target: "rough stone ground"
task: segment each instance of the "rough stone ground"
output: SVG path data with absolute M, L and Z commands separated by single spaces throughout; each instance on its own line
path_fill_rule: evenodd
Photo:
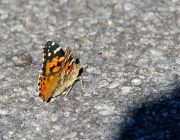
M 30 139 L 38 140 L 47 139 L 85 139 L 138 140 L 176 140 L 180 139 L 180 95 L 179 97 L 180 49 L 180 2 L 177 0 L 154 0 L 150 1 L 136 0 L 109 0 L 104 1 L 100 0 L 75 0 L 71 1 L 65 0 L 56 0 L 52 1 L 48 0 L 41 1 L 31 0 L 0 0 L 0 7 L 0 102 L 0 140 L 13 139 L 23 140 Z M 79 80 L 75 83 L 73 88 L 68 96 L 68 101 L 63 100 L 63 95 L 54 98 L 48 103 L 42 101 L 38 96 L 37 82 L 39 71 L 41 67 L 43 59 L 42 52 L 42 47 L 48 39 L 54 41 L 64 48 L 71 46 L 76 57 L 80 59 L 83 67 L 83 75 L 84 85 L 90 95 L 84 95 L 81 89 Z

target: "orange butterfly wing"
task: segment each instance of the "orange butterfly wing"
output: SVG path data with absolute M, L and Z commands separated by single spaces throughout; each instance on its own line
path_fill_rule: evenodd
M 64 65 L 64 57 L 65 53 L 64 52 L 59 46 L 59 45 L 51 41 L 49 41 L 44 45 L 43 52 L 44 56 L 44 60 L 43 64 L 42 73 L 40 73 L 38 82 L 39 96 L 40 97 L 44 100 L 42 101 L 47 101 L 51 96 L 51 94 L 54 88 L 57 83 L 59 76 L 60 73 L 62 68 L 62 65 Z
M 39 76 L 38 86 L 39 90 L 39 97 L 40 97 L 44 100 L 42 101 L 47 101 L 51 96 L 51 92 L 52 92 L 56 84 L 59 77 L 59 75 L 57 72 L 55 75 L 51 76 L 43 76 L 41 73 Z

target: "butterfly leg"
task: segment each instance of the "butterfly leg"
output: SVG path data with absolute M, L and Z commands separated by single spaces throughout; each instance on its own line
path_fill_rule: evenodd
M 83 81 L 81 76 L 80 76 L 75 80 L 80 80 L 81 84 L 81 87 L 83 91 L 85 94 L 89 94 L 85 89 L 83 86 Z
M 64 97 L 63 98 L 66 102 L 68 100 L 67 96 L 71 90 L 73 86 L 71 85 L 68 90 Z

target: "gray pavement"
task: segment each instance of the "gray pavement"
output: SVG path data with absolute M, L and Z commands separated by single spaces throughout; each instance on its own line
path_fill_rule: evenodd
M 75 0 L 77 1 L 57 0 L 53 1 L 47 0 L 42 1 L 28 0 L 0 0 L 0 7 L 0 102 L 0 140 L 7 140 L 11 139 L 20 140 L 40 140 L 44 139 L 59 140 L 73 139 L 74 140 L 85 139 L 96 140 L 100 139 L 121 140 L 180 140 L 180 92 L 179 83 L 180 79 L 179 75 L 180 71 L 180 9 L 180 2 L 177 0 L 149 1 L 135 0 L 116 0 L 106 1 Z M 50 102 L 43 102 L 38 96 L 37 82 L 39 73 L 43 61 L 42 46 L 49 40 L 56 42 L 64 49 L 69 45 L 72 49 L 76 58 L 79 58 L 83 69 L 82 75 L 85 89 L 88 91 L 89 95 L 83 94 L 79 81 L 76 82 L 69 95 L 67 101 L 63 100 L 63 95 L 51 99 Z

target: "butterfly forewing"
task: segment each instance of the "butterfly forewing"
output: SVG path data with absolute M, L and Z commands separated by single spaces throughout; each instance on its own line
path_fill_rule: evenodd
M 45 76 L 52 75 L 58 72 L 59 72 L 62 67 L 62 62 L 64 61 L 64 57 L 65 53 L 62 49 L 62 48 L 59 47 L 59 45 L 51 41 L 48 41 L 44 46 L 43 50 L 44 58 L 43 66 L 42 70 L 42 74 Z
M 64 61 L 64 57 L 65 53 L 59 46 L 59 45 L 51 41 L 49 41 L 44 45 L 43 49 L 44 59 L 42 70 L 42 72 L 39 76 L 38 85 L 39 91 L 39 95 L 44 101 L 48 100 L 51 96 L 51 94 L 58 80 L 60 71 L 61 71 L 62 67 L 62 62 Z

